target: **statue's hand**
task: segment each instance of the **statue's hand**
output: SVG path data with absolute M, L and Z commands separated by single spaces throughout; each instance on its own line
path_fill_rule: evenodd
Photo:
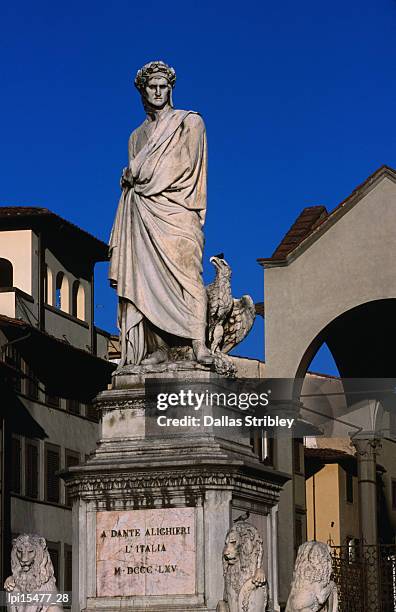
M 14 590 L 16 585 L 15 581 L 12 575 L 5 580 L 4 587 L 5 591 L 10 592 Z
M 127 188 L 129 188 L 133 186 L 133 177 L 130 168 L 124 168 L 122 174 L 120 181 L 120 185 L 122 189 Z
M 267 580 L 264 571 L 265 570 L 261 567 L 256 569 L 255 573 L 252 579 L 252 582 L 257 588 L 262 587 L 266 584 Z

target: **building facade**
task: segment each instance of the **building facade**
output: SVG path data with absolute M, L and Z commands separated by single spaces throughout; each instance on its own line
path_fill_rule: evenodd
M 21 533 L 37 533 L 46 538 L 54 566 L 59 590 L 71 590 L 72 529 L 71 504 L 59 475 L 62 470 L 82 462 L 95 447 L 98 434 L 97 416 L 91 405 L 91 400 L 99 390 L 106 388 L 114 366 L 107 361 L 108 335 L 94 326 L 94 263 L 107 260 L 107 245 L 84 231 L 46 209 L 26 207 L 0 207 L 0 355 L 1 427 L 1 581 L 10 574 L 9 559 L 12 537 Z
M 379 380 L 394 377 L 394 364 L 388 358 L 395 329 L 396 279 L 394 272 L 396 219 L 396 171 L 383 165 L 330 213 L 322 206 L 305 207 L 271 257 L 258 260 L 265 269 L 265 339 L 266 376 L 295 380 L 285 401 L 298 412 L 306 401 L 300 397 L 308 367 L 321 345 L 326 343 L 332 354 L 343 382 L 347 380 Z M 383 405 L 381 382 L 378 387 L 362 389 L 360 396 L 346 393 L 348 414 L 353 414 L 358 425 L 353 431 L 357 462 L 357 478 L 360 502 L 359 517 L 361 535 L 369 545 L 376 545 L 378 539 L 376 470 L 378 449 L 378 415 L 395 410 L 393 405 Z M 292 524 L 289 517 L 295 512 L 298 485 L 295 478 L 286 485 L 280 501 L 279 518 L 282 522 L 283 536 L 280 541 L 280 558 L 287 560 L 281 572 L 282 599 L 286 599 L 291 578 L 298 533 L 296 522 Z M 293 445 L 278 458 L 279 468 L 288 473 L 293 471 Z M 343 433 L 332 432 L 331 436 L 348 437 L 345 427 Z

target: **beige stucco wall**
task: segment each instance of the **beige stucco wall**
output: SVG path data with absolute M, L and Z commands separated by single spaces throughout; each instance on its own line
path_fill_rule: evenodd
M 87 350 L 90 345 L 90 330 L 86 327 L 82 325 L 76 320 L 62 316 L 62 312 L 57 310 L 51 310 L 47 308 L 45 310 L 45 326 L 48 333 L 62 340 L 64 340 L 80 349 Z
M 33 246 L 33 232 L 30 230 L 15 230 L 13 231 L 2 231 L 0 243 L 0 257 L 7 259 L 11 262 L 13 266 L 14 280 L 13 285 L 32 296 L 32 268 Z
M 0 314 L 7 316 L 11 318 L 15 318 L 16 309 L 15 300 L 15 292 L 0 292 Z
M 307 531 L 308 539 L 315 539 L 326 543 L 330 538 L 333 545 L 340 546 L 346 544 L 346 538 L 359 538 L 358 484 L 357 478 L 353 476 L 353 502 L 346 502 L 346 471 L 337 464 L 328 464 L 306 481 L 307 515 Z M 314 525 L 316 521 L 316 530 Z
M 336 544 L 344 545 L 347 538 L 359 538 L 359 523 L 358 480 L 356 476 L 353 477 L 353 502 L 348 502 L 346 499 L 346 471 L 341 467 L 339 467 L 339 481 L 340 525 L 340 542 Z
M 307 535 L 309 540 L 314 539 L 325 542 L 331 539 L 335 545 L 340 544 L 340 531 L 341 527 L 340 522 L 339 493 L 340 488 L 339 475 L 339 466 L 335 464 L 327 465 L 316 474 L 307 480 L 306 486 L 307 494 Z M 314 529 L 314 515 L 316 518 L 316 533 Z M 314 513 L 314 490 L 315 492 L 315 507 L 316 509 Z
M 26 532 L 27 526 L 30 533 L 38 533 L 47 540 L 55 542 L 63 542 L 71 545 L 72 541 L 72 530 L 71 509 L 57 507 L 45 504 L 33 503 L 27 500 L 13 497 L 11 498 L 12 530 L 13 534 L 18 534 Z
M 80 418 L 63 410 L 51 408 L 38 403 L 25 400 L 25 403 L 33 417 L 48 435 L 48 439 L 52 444 L 56 444 L 74 451 L 84 454 L 94 450 L 98 436 L 98 427 L 97 423 Z M 62 407 L 65 408 L 65 400 L 61 399 Z
M 374 300 L 396 297 L 396 275 L 393 270 L 396 259 L 396 183 L 386 175 L 361 200 L 297 258 L 287 266 L 267 269 L 265 273 L 265 326 L 266 372 L 267 376 L 294 377 L 306 350 L 323 328 L 341 314 L 357 305 Z
M 103 333 L 102 334 L 100 330 L 97 330 L 96 340 L 97 342 L 97 356 L 107 360 L 108 357 L 108 349 L 109 337 L 108 335 Z
M 256 359 L 246 358 L 238 356 L 230 356 L 233 363 L 237 369 L 236 374 L 238 378 L 264 378 L 265 363 L 261 361 Z

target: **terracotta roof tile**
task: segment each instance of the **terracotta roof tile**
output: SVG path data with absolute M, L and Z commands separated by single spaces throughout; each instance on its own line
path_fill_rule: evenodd
M 323 462 L 328 461 L 328 462 L 338 460 L 351 460 L 355 459 L 355 456 L 342 450 L 330 448 L 320 448 L 304 447 L 304 455 L 311 459 L 315 459 L 323 461 Z
M 328 214 L 326 208 L 322 206 L 305 207 L 273 253 L 271 259 L 283 259 L 301 242 L 326 218 Z

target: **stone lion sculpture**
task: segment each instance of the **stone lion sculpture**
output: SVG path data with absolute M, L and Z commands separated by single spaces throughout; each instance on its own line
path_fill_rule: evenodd
M 263 542 L 256 528 L 252 525 L 243 520 L 237 523 L 227 532 L 223 553 L 223 570 L 225 586 L 223 600 L 218 603 L 216 612 L 263 612 L 267 609 L 268 595 L 268 585 L 262 565 L 263 553 Z
M 314 541 L 310 541 L 302 544 L 299 548 L 295 564 L 291 589 L 285 612 L 338 612 L 338 601 L 337 588 L 335 584 L 331 579 L 332 567 L 332 562 L 329 546 L 325 543 Z
M 22 534 L 12 541 L 11 563 L 12 575 L 5 580 L 4 587 L 5 591 L 11 594 L 26 593 L 32 594 L 37 593 L 57 593 L 56 582 L 54 575 L 54 568 L 47 547 L 46 540 L 38 535 L 34 534 Z M 30 605 L 19 605 L 13 601 L 8 607 L 9 612 L 57 612 L 64 609 L 60 604 L 51 603 L 47 605 L 43 602 L 35 602 Z

